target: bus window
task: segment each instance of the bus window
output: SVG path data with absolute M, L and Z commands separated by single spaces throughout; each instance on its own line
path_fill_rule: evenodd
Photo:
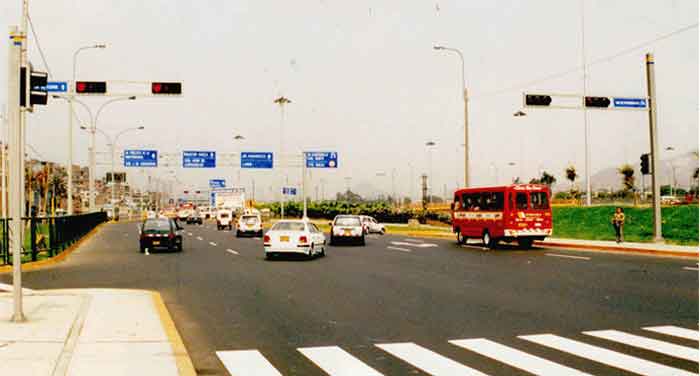
M 483 205 L 482 210 L 493 211 L 503 211 L 504 201 L 503 192 L 487 192 L 482 194 L 482 199 Z
M 519 192 L 516 196 L 516 208 L 519 210 L 527 210 L 528 206 L 526 193 Z
M 531 194 L 530 192 L 530 197 L 532 209 L 540 210 L 547 209 L 549 208 L 549 204 L 547 198 L 546 192 L 532 192 Z

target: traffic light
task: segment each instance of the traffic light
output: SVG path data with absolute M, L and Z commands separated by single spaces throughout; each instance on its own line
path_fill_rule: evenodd
M 650 173 L 650 166 L 649 161 L 650 155 L 649 153 L 645 153 L 640 156 L 641 164 L 641 173 L 644 175 L 649 175 Z
M 542 95 L 526 94 L 525 99 L 525 104 L 528 106 L 548 106 L 550 105 L 552 100 L 551 96 L 547 95 Z
M 151 82 L 151 90 L 152 94 L 157 95 L 180 95 L 182 92 L 182 84 L 179 82 Z
M 104 81 L 76 81 L 75 86 L 75 92 L 79 94 L 105 94 L 107 91 L 107 83 Z
M 46 87 L 48 83 L 48 74 L 44 72 L 33 71 L 31 63 L 29 69 L 30 74 L 27 82 L 26 68 L 22 67 L 20 71 L 20 106 L 29 108 L 30 109 L 35 105 L 47 105 L 48 93 Z M 27 94 L 29 95 L 29 106 L 26 105 Z M 27 87 L 30 88 L 28 93 L 27 92 Z
M 610 106 L 611 102 L 609 98 L 607 97 L 592 97 L 586 96 L 585 99 L 585 107 L 604 108 L 606 108 Z

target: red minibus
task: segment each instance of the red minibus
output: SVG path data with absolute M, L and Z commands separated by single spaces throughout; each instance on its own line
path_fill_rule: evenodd
M 542 240 L 552 234 L 552 217 L 549 188 L 545 185 L 533 184 L 515 184 L 510 186 L 459 189 L 455 193 L 453 202 L 451 206 L 453 231 L 457 234 L 457 240 L 459 244 L 464 244 L 468 238 L 481 238 L 485 246 L 492 248 L 500 241 L 510 242 L 517 241 L 521 247 L 530 248 L 535 240 Z

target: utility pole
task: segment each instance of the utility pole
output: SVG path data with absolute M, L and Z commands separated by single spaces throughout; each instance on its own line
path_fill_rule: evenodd
M 655 81 L 654 58 L 652 53 L 646 53 L 646 67 L 647 89 L 649 108 L 648 114 L 649 118 L 649 122 L 651 154 L 651 179 L 653 200 L 654 234 L 654 242 L 663 242 L 660 197 L 659 165 L 659 149 L 657 133 L 657 118 L 655 88 Z
M 9 229 L 10 233 L 9 240 L 9 250 L 12 254 L 13 286 L 13 297 L 14 307 L 12 321 L 17 322 L 24 322 L 22 303 L 21 262 L 22 244 L 21 240 L 22 224 L 21 220 L 24 203 L 22 195 L 24 184 L 24 170 L 21 162 L 24 158 L 21 127 L 20 90 L 20 74 L 22 47 L 26 42 L 24 33 L 14 26 L 10 28 L 10 44 L 8 50 L 8 73 L 7 77 L 8 83 L 8 143 L 10 183 L 10 192 L 8 201 L 10 205 L 9 216 L 10 220 Z
M 306 176 L 307 172 L 306 167 L 306 153 L 302 151 L 302 183 L 303 205 L 303 214 L 302 219 L 306 220 L 307 218 L 308 220 L 307 211 L 307 197 L 306 184 L 307 186 L 306 180 L 307 180 Z
M 7 138 L 5 135 L 9 125 L 7 108 L 6 104 L 3 108 L 2 117 L 3 124 L 2 130 L 0 134 L 2 134 L 2 140 L 0 143 L 1 150 L 0 151 L 0 192 L 2 196 L 0 199 L 0 205 L 2 206 L 1 217 L 7 219 L 7 205 L 6 188 L 7 190 L 6 181 L 6 158 Z
M 588 120 L 588 114 L 586 106 L 583 107 L 584 129 L 585 159 L 586 198 L 586 206 L 591 206 L 592 195 L 590 165 L 590 149 L 589 142 L 590 134 Z M 581 0 L 580 4 L 581 6 L 581 30 L 582 52 L 583 82 L 583 97 L 586 98 L 587 86 L 587 68 L 586 63 L 585 40 L 585 4 L 584 0 Z

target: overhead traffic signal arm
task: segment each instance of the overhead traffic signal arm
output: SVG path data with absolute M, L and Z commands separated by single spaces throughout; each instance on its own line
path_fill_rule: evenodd
M 525 94 L 525 106 L 549 106 L 552 101 L 551 95 L 531 94 Z

